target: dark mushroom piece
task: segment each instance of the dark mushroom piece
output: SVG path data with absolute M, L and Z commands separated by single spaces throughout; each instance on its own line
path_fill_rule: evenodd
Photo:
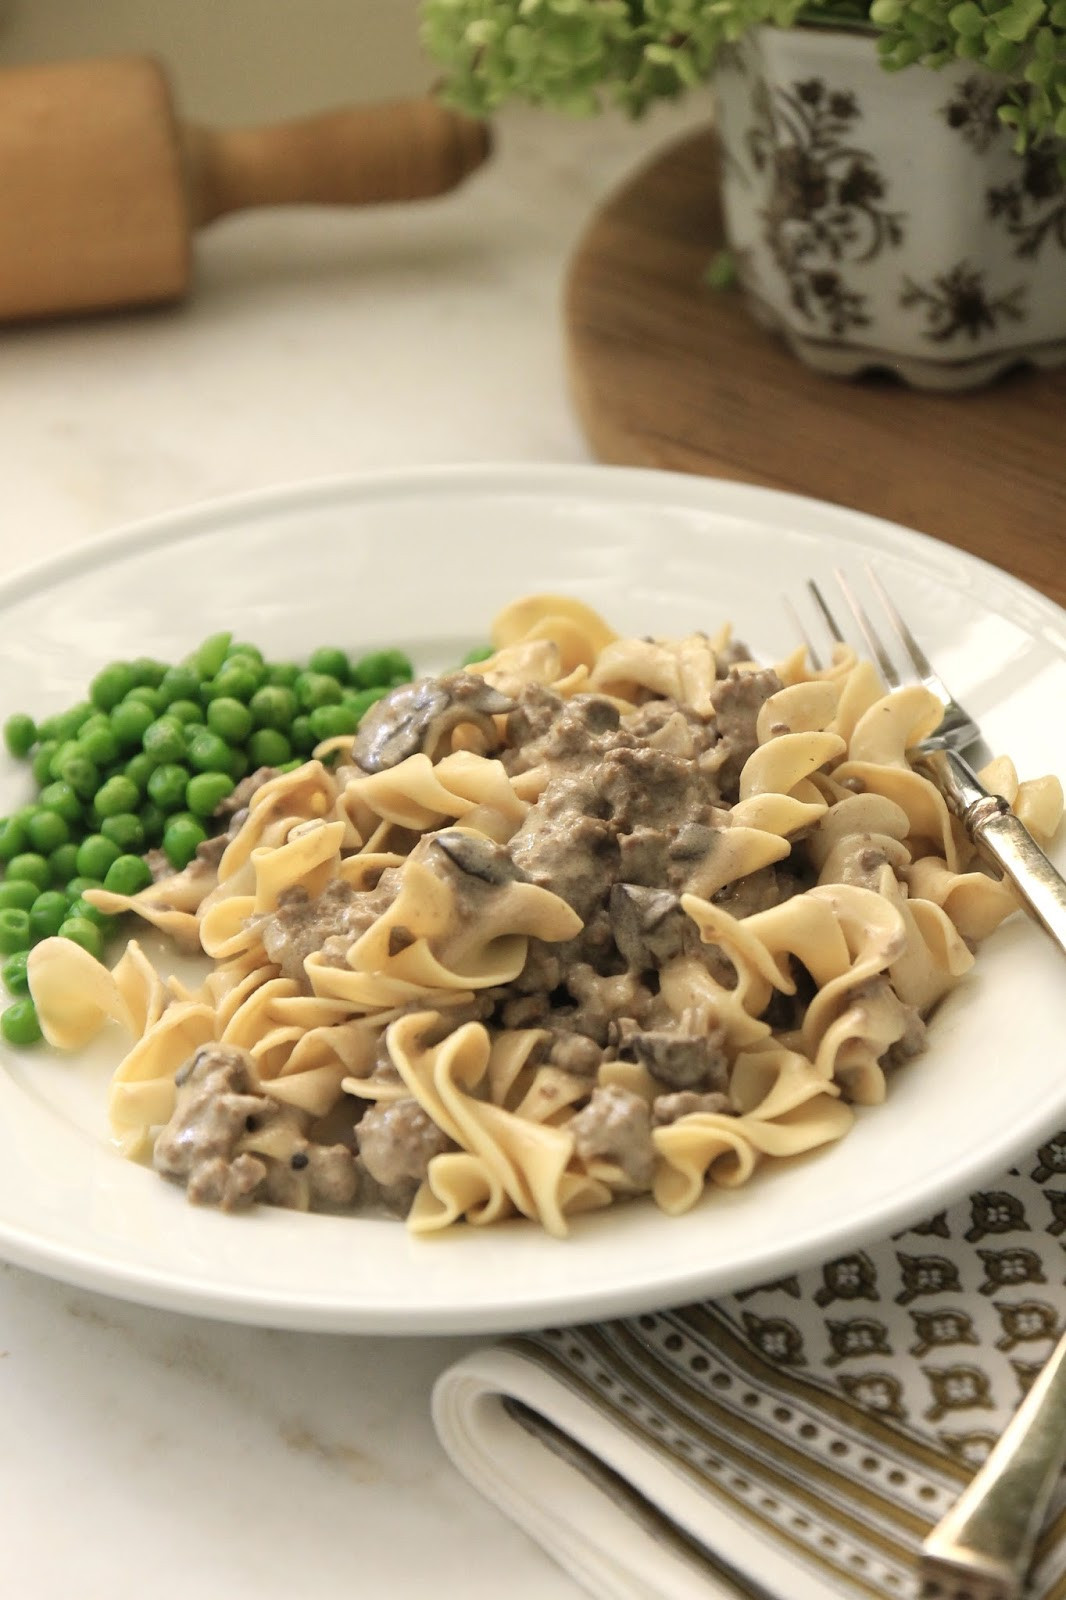
M 426 677 L 397 687 L 373 706 L 364 718 L 353 743 L 352 760 L 365 772 L 371 773 L 389 769 L 416 753 L 424 753 L 434 760 L 448 735 L 461 725 L 474 725 L 485 737 L 491 750 L 498 747 L 499 739 L 493 717 L 513 711 L 515 702 L 492 687 L 480 675 L 459 672 L 440 677 Z
M 724 1037 L 722 1030 L 716 1029 L 704 1035 L 688 1035 L 666 1031 L 631 1032 L 619 1048 L 620 1058 L 640 1062 L 654 1079 L 672 1090 L 696 1090 L 702 1093 L 723 1093 L 728 1087 L 729 1064 L 723 1049 Z
M 619 951 L 631 968 L 641 971 L 661 966 L 682 952 L 688 921 L 677 897 L 668 891 L 619 882 L 612 886 L 609 903 L 609 915 L 612 934 Z
M 457 870 L 490 885 L 497 886 L 516 881 L 525 881 L 525 875 L 514 865 L 507 848 L 489 839 L 456 829 L 449 829 L 436 834 L 432 839 L 431 848 L 441 851 Z

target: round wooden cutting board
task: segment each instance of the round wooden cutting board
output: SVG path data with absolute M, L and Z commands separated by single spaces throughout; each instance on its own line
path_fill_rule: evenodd
M 596 214 L 575 252 L 567 284 L 565 311 L 572 395 L 592 450 L 603 460 L 733 478 L 815 496 L 906 524 L 986 558 L 1066 604 L 1066 367 L 1053 372 L 1018 371 L 985 390 L 955 396 L 909 390 L 886 378 L 839 380 L 810 372 L 748 315 L 737 290 L 712 291 L 703 280 L 707 265 L 724 243 L 717 193 L 715 136 L 704 130 L 676 142 L 623 186 Z

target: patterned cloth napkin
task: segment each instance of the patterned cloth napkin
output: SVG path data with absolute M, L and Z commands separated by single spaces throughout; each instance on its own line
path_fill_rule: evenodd
M 916 1554 L 923 1536 L 942 1517 L 1001 1432 L 1066 1324 L 1066 1136 L 1063 1131 L 993 1185 L 886 1242 L 731 1297 L 660 1314 L 521 1337 L 472 1354 L 441 1376 L 433 1400 L 438 1433 L 459 1469 L 601 1600 L 859 1600 L 906 1600 L 917 1593 Z M 1066 1600 L 1066 1492 L 1054 1502 L 1035 1565 L 1031 1600 Z

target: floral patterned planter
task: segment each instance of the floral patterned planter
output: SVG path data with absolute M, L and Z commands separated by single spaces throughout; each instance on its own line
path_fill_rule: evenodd
M 957 390 L 980 385 L 1020 361 L 1049 366 L 1066 361 L 1066 188 L 1052 146 L 1018 157 L 996 115 L 998 80 L 967 63 L 888 74 L 880 67 L 871 37 L 839 29 L 765 29 L 748 36 L 721 60 L 714 80 L 726 228 L 747 300 L 758 320 L 782 333 L 796 354 L 812 367 L 841 376 L 886 367 L 914 386 Z

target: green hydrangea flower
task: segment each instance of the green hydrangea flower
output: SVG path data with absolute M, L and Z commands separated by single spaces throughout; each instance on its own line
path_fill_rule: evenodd
M 1066 138 L 1066 0 L 776 0 L 422 0 L 422 36 L 426 49 L 447 69 L 446 98 L 477 115 L 487 115 L 513 99 L 575 114 L 591 114 L 613 103 L 636 115 L 654 100 L 674 97 L 706 80 L 720 48 L 758 25 L 824 24 L 865 27 L 877 32 L 882 63 L 891 71 L 918 64 L 935 69 L 956 58 L 974 61 L 1005 77 L 1002 120 L 1015 130 L 1019 150 L 1038 140 Z

